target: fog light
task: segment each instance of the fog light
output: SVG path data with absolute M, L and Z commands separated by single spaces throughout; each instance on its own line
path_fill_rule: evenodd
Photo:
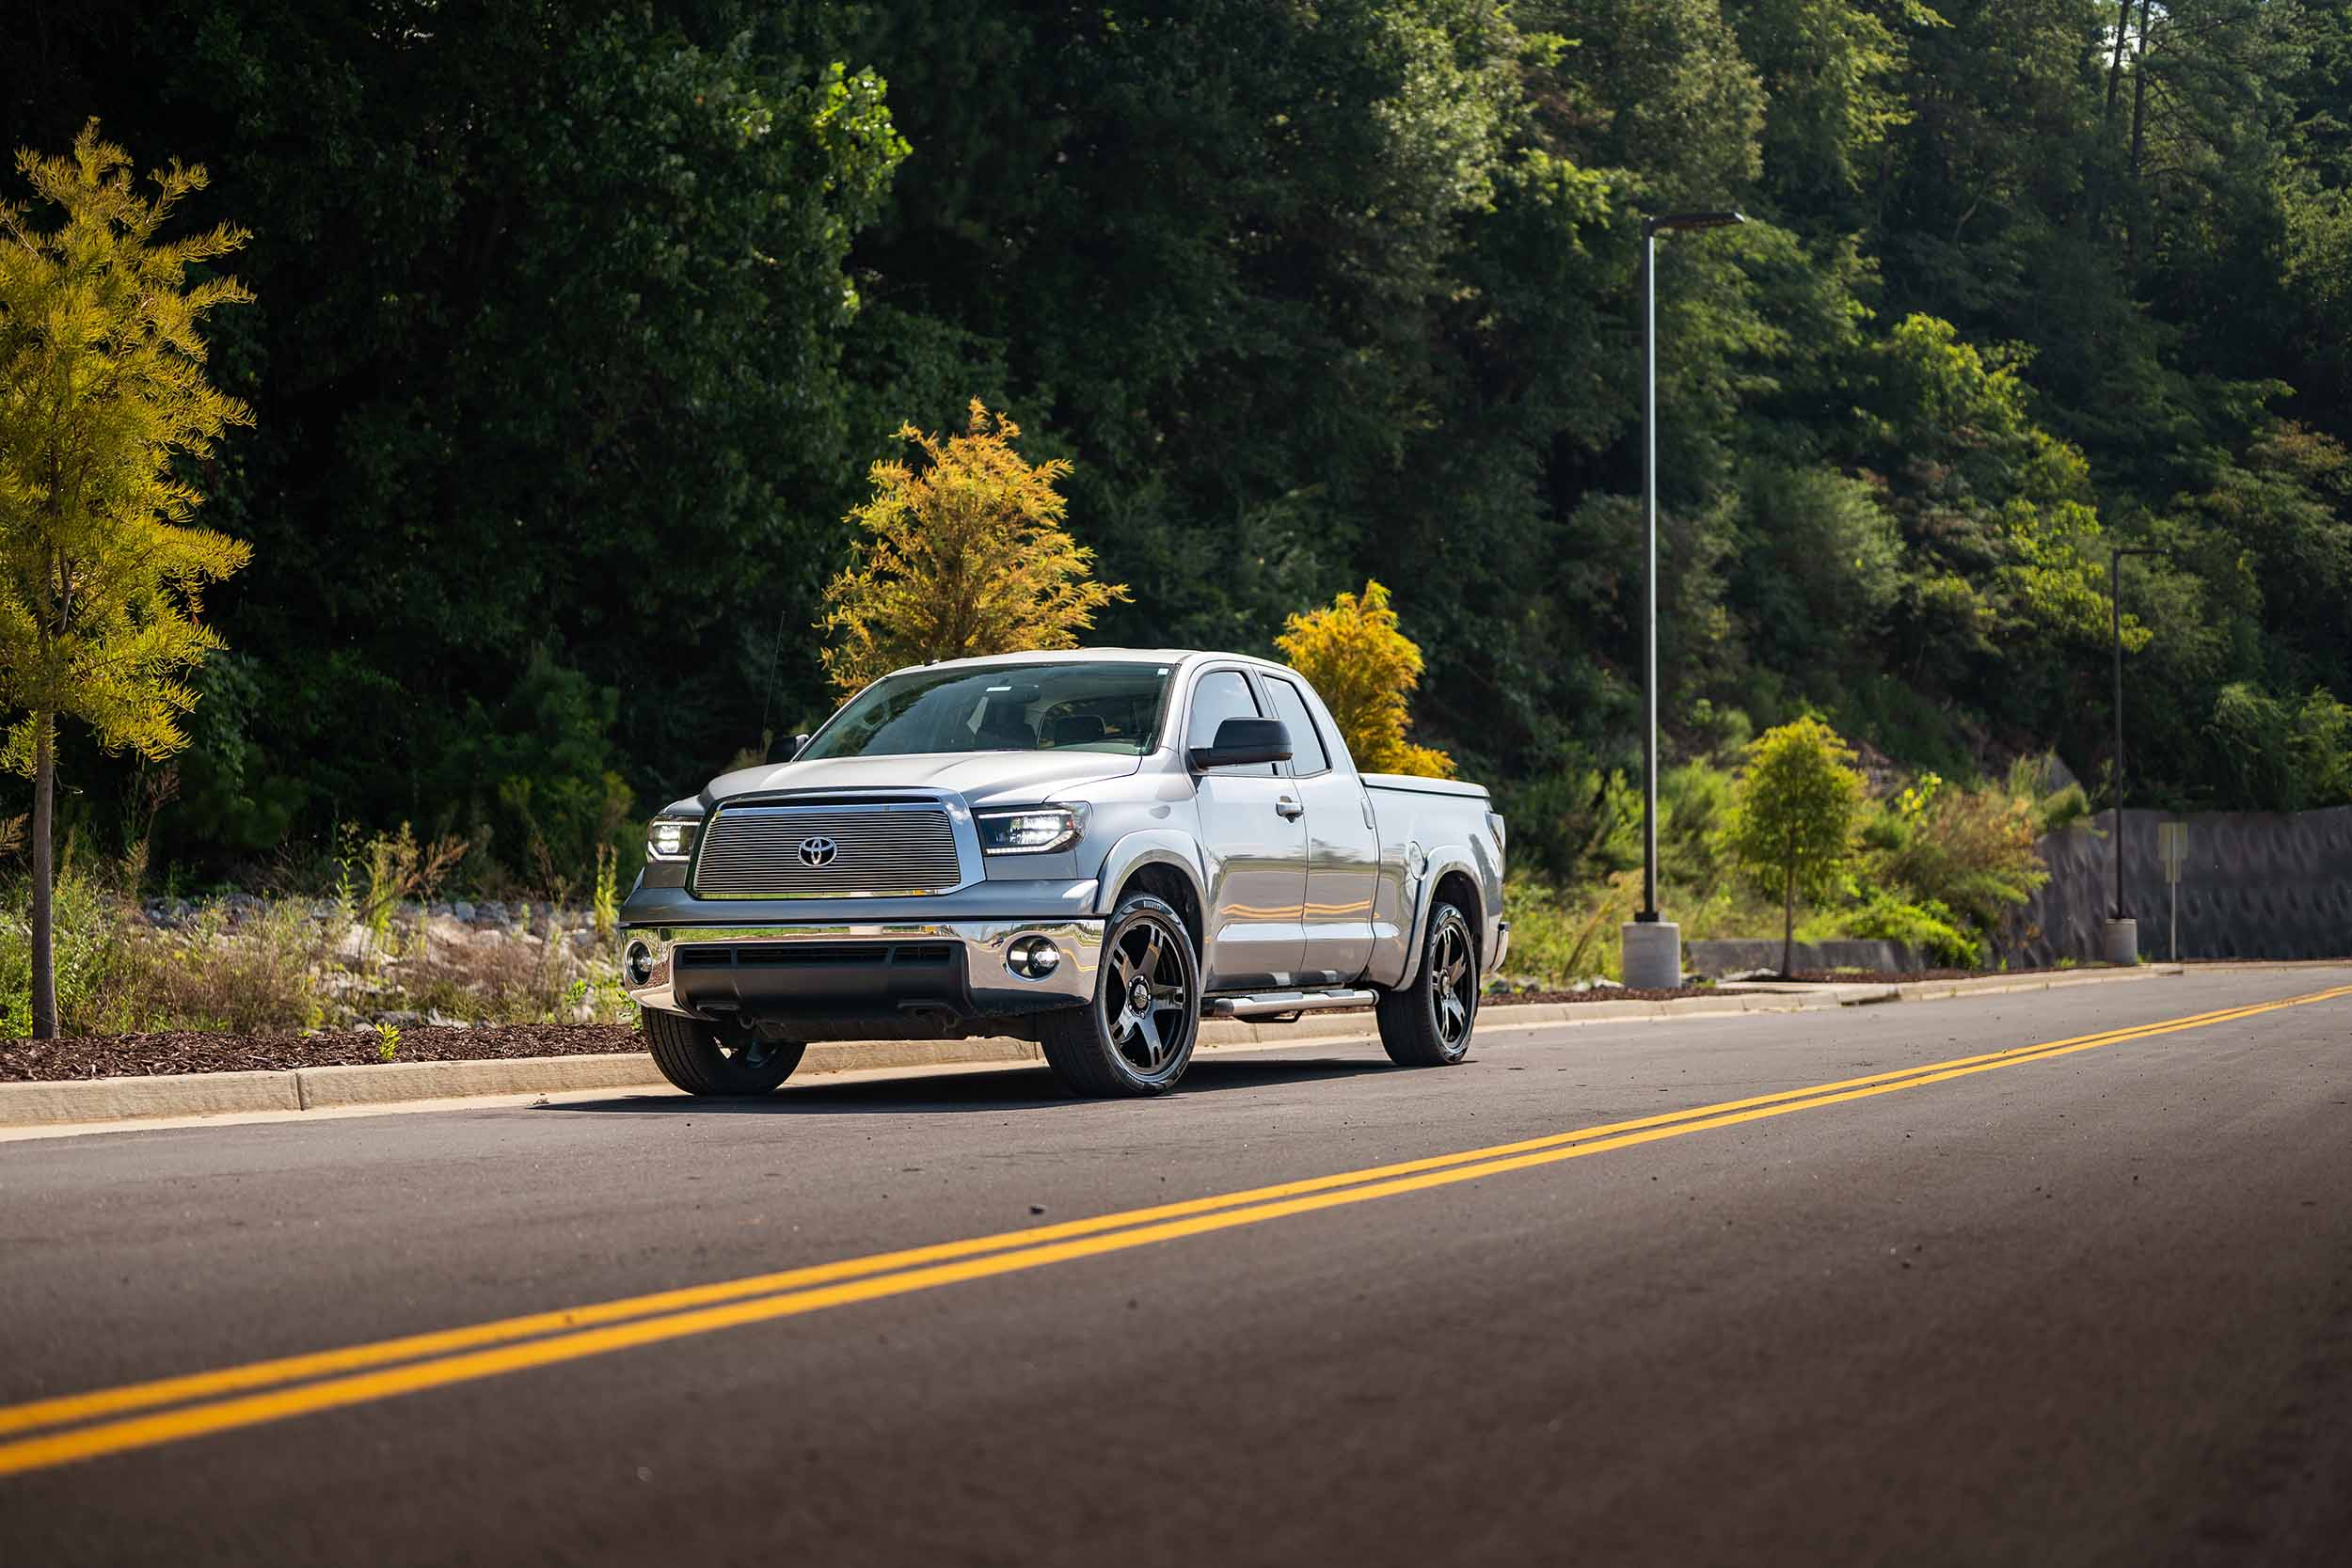
M 625 953 L 625 970 L 631 984 L 642 986 L 649 982 L 654 973 L 655 959 L 652 950 L 642 941 L 631 941 Z
M 1059 965 L 1061 955 L 1051 940 L 1043 937 L 1031 936 L 1018 939 L 1008 951 L 1008 967 L 1017 975 L 1033 979 L 1041 979 L 1052 974 Z

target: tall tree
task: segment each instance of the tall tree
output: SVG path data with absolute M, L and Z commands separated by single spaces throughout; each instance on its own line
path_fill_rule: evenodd
M 31 777 L 31 1029 L 36 1039 L 54 1037 L 57 1023 L 52 942 L 53 820 L 58 718 L 70 716 L 88 723 L 103 747 L 160 758 L 185 743 L 178 720 L 196 701 L 182 676 L 220 642 L 199 618 L 203 586 L 238 571 L 250 555 L 246 544 L 189 524 L 202 496 L 174 462 L 207 457 L 226 427 L 251 421 L 246 408 L 211 385 L 201 327 L 212 309 L 252 298 L 232 277 L 201 275 L 246 238 L 228 226 L 176 239 L 162 234 L 183 201 L 206 185 L 204 169 L 175 164 L 152 176 L 153 195 L 139 190 L 124 150 L 102 140 L 92 120 L 64 158 L 20 150 L 15 167 L 33 189 L 34 208 L 0 202 L 0 703 L 23 716 L 8 731 L 5 765 Z

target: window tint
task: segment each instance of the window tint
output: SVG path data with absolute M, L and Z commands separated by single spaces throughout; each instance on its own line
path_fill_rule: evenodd
M 1196 686 L 1186 737 L 1186 749 L 1214 746 L 1217 727 L 1227 719 L 1262 717 L 1261 713 L 1246 678 L 1237 671 L 1216 671 L 1203 676 Z M 1271 764 L 1265 768 L 1242 769 L 1248 772 L 1273 772 Z
M 1293 771 L 1301 776 L 1319 773 L 1327 769 L 1330 763 L 1303 697 L 1290 681 L 1277 677 L 1266 677 L 1265 681 L 1277 717 L 1289 728 L 1294 750 Z

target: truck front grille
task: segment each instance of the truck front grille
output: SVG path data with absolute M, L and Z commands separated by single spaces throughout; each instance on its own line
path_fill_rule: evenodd
M 845 806 L 755 805 L 720 809 L 703 833 L 694 869 L 694 895 L 710 898 L 785 898 L 903 896 L 948 891 L 962 882 L 961 867 L 948 814 L 940 804 L 912 803 Z

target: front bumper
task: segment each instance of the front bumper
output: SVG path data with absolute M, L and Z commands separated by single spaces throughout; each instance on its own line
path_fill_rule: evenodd
M 620 933 L 623 984 L 641 1006 L 707 1020 L 724 1017 L 763 1024 L 803 1038 L 920 1038 L 1000 1030 L 1005 1020 L 1092 1002 L 1106 922 L 1100 919 L 1050 918 L 624 927 Z M 1014 972 L 1009 958 L 1013 943 L 1026 937 L 1051 943 L 1060 958 L 1051 973 L 1035 978 Z

